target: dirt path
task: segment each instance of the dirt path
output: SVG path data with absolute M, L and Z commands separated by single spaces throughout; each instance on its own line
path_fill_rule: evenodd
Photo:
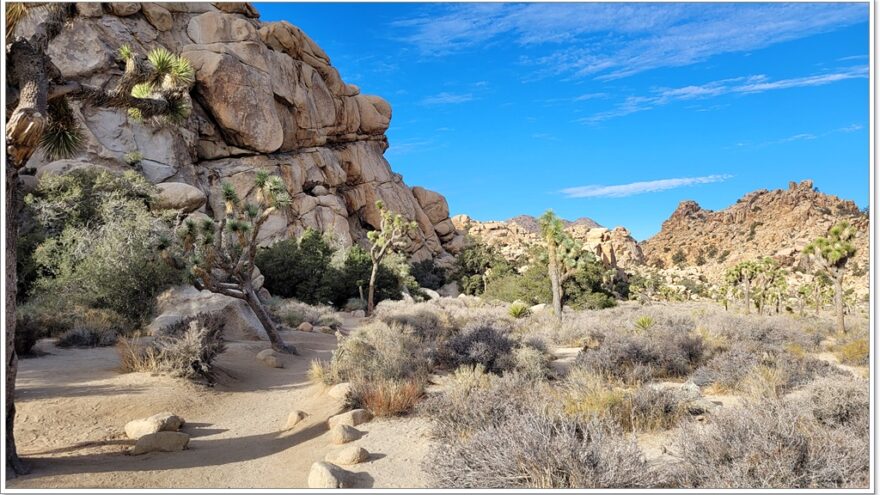
M 200 488 L 286 488 L 305 487 L 310 465 L 338 447 L 328 442 L 326 419 L 342 410 L 342 404 L 308 382 L 307 371 L 312 359 L 327 360 L 336 345 L 336 337 L 317 333 L 287 332 L 284 339 L 296 345 L 301 355 L 283 357 L 284 369 L 269 369 L 255 359 L 255 354 L 269 345 L 263 342 L 232 342 L 217 362 L 223 371 L 214 389 L 176 379 L 142 373 L 119 374 L 115 369 L 119 361 L 114 348 L 67 350 L 40 343 L 50 355 L 21 361 L 17 392 L 19 412 L 16 431 L 20 452 L 32 463 L 34 473 L 9 481 L 9 488 Z M 429 447 L 426 422 L 418 418 L 374 421 L 357 427 L 367 434 L 356 442 L 373 454 L 368 462 L 355 467 L 355 487 L 421 487 L 426 485 L 420 464 Z M 182 431 L 192 435 L 188 450 L 176 453 L 155 453 L 134 457 L 124 453 L 134 442 L 125 438 L 122 428 L 127 421 L 168 410 L 184 417 L 187 422 Z M 292 431 L 282 432 L 288 413 L 297 408 L 311 415 Z

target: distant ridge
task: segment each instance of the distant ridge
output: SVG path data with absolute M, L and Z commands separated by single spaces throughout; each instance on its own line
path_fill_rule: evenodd
M 505 222 L 516 224 L 531 233 L 536 233 L 540 232 L 540 227 L 537 218 L 529 215 L 520 215 L 509 219 Z M 603 228 L 600 224 L 587 217 L 582 217 L 572 221 L 562 219 L 563 223 L 565 227 L 578 226 L 582 226 L 588 228 Z

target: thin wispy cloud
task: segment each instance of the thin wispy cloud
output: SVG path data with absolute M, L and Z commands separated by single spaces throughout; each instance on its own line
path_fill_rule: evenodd
M 430 106 L 456 104 L 468 102 L 474 100 L 473 94 L 469 93 L 459 93 L 441 92 L 441 93 L 427 97 L 421 100 L 420 104 Z
M 754 94 L 770 91 L 803 87 L 821 86 L 840 81 L 859 78 L 868 78 L 868 66 L 848 67 L 831 73 L 824 73 L 801 77 L 775 80 L 770 80 L 766 75 L 757 75 L 719 80 L 699 85 L 693 85 L 676 88 L 657 88 L 649 95 L 639 95 L 627 97 L 615 107 L 578 120 L 582 123 L 594 124 L 607 120 L 649 110 L 676 102 L 682 101 L 713 98 L 724 95 L 737 94 Z
M 826 3 L 730 4 L 615 4 L 611 3 L 569 4 L 471 4 L 427 6 L 423 15 L 395 21 L 390 25 L 399 39 L 414 46 L 425 56 L 440 56 L 512 42 L 521 45 L 554 45 L 551 53 L 527 61 L 546 74 L 564 74 L 575 77 L 591 76 L 601 79 L 616 79 L 656 68 L 684 66 L 705 60 L 719 54 L 751 51 L 869 20 L 866 4 Z
M 765 148 L 769 146 L 782 145 L 795 142 L 812 141 L 837 134 L 846 133 L 850 133 L 863 129 L 862 125 L 854 123 L 847 126 L 836 128 L 819 133 L 813 132 L 807 132 L 799 133 L 785 137 L 756 143 L 752 143 L 747 141 L 743 142 L 738 142 L 736 145 L 737 148 Z
M 662 191 L 666 190 L 703 184 L 722 182 L 728 180 L 734 176 L 725 174 L 723 175 L 713 175 L 698 177 L 675 178 L 636 182 L 625 184 L 607 186 L 603 185 L 591 185 L 567 188 L 561 191 L 567 198 L 593 198 L 598 197 L 617 198 Z

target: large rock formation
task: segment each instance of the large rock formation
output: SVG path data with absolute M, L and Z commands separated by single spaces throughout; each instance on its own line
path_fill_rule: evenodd
M 868 288 L 869 230 L 868 217 L 861 212 L 854 202 L 818 192 L 810 179 L 799 183 L 791 182 L 788 189 L 754 191 L 742 197 L 737 203 L 719 211 L 706 210 L 693 201 L 682 201 L 670 217 L 663 224 L 660 232 L 641 244 L 647 264 L 660 267 L 671 267 L 676 264 L 695 266 L 711 281 L 720 282 L 727 268 L 739 262 L 765 256 L 774 257 L 784 267 L 810 269 L 802 249 L 817 237 L 825 235 L 829 228 L 841 220 L 847 220 L 857 228 L 855 243 L 858 250 L 855 260 L 851 261 L 852 272 L 861 275 L 848 277 L 851 284 L 863 291 Z
M 76 4 L 80 14 L 52 43 L 49 50 L 59 70 L 67 78 L 98 86 L 113 85 L 122 72 L 115 61 L 118 48 L 125 43 L 142 53 L 161 46 L 185 56 L 196 70 L 192 115 L 183 125 L 158 127 L 130 119 L 124 110 L 76 106 L 85 132 L 86 146 L 77 163 L 119 171 L 135 166 L 153 183 L 184 183 L 199 189 L 208 199 L 196 211 L 221 216 L 219 192 L 222 181 L 231 182 L 243 198 L 251 196 L 250 181 L 258 169 L 282 176 L 294 202 L 291 210 L 277 213 L 266 225 L 262 241 L 267 244 L 312 228 L 332 234 L 341 246 L 365 241 L 365 232 L 379 227 L 380 216 L 374 204 L 380 198 L 390 209 L 416 221 L 421 229 L 413 233 L 409 253 L 414 261 L 430 258 L 450 262 L 447 246 L 455 236 L 444 197 L 422 188 L 410 189 L 382 156 L 389 144 L 385 134 L 392 116 L 391 105 L 380 97 L 362 94 L 356 86 L 345 83 L 325 52 L 300 29 L 286 22 L 261 22 L 255 9 L 247 3 L 162 3 L 84 4 Z M 28 165 L 40 171 L 60 168 L 37 153 Z M 136 165 L 128 165 L 134 151 L 143 156 Z M 197 205 L 197 193 L 186 205 Z
M 466 215 L 457 215 L 451 219 L 460 237 L 466 234 L 497 249 L 500 254 L 510 260 L 521 259 L 528 256 L 529 250 L 535 245 L 541 242 L 539 227 L 536 218 L 528 216 L 518 216 L 506 221 L 489 221 L 483 222 L 475 220 Z M 566 231 L 575 239 L 583 243 L 585 249 L 591 252 L 607 266 L 624 269 L 643 264 L 643 256 L 638 244 L 625 227 L 605 228 L 587 218 L 583 218 L 572 222 L 566 221 Z

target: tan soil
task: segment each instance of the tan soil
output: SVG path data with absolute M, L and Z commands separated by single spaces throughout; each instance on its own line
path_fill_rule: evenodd
M 284 369 L 269 369 L 255 358 L 256 353 L 269 346 L 264 342 L 231 342 L 217 363 L 223 371 L 212 389 L 179 379 L 142 373 L 119 374 L 116 348 L 80 349 L 58 349 L 46 340 L 39 347 L 49 355 L 21 360 L 18 380 L 16 436 L 21 454 L 32 464 L 33 473 L 8 481 L 9 488 L 305 488 L 311 463 L 323 460 L 327 453 L 338 448 L 327 440 L 326 418 L 342 410 L 342 404 L 308 382 L 307 371 L 312 359 L 328 360 L 337 343 L 334 336 L 317 333 L 285 332 L 285 340 L 297 346 L 300 356 L 283 356 Z M 357 473 L 354 487 L 425 487 L 427 482 L 420 466 L 430 446 L 427 421 L 420 418 L 377 420 L 357 427 L 367 434 L 355 443 L 372 453 L 368 462 L 346 468 Z M 153 453 L 135 457 L 124 453 L 134 442 L 124 437 L 125 422 L 167 410 L 183 417 L 187 423 L 181 430 L 192 435 L 188 450 L 175 453 Z M 297 408 L 311 415 L 291 431 L 281 432 L 289 413 Z

